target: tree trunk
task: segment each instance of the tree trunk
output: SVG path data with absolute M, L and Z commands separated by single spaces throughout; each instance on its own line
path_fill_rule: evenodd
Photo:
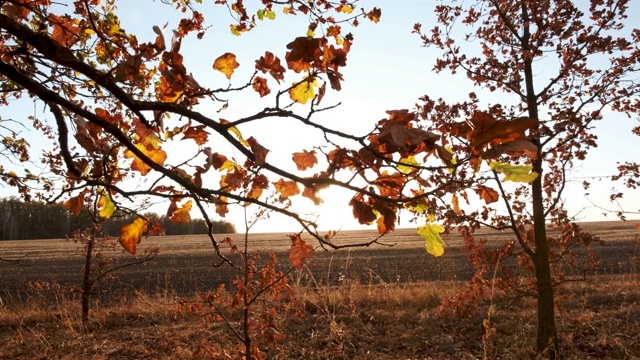
M 87 247 L 85 257 L 85 261 L 82 292 L 82 324 L 84 329 L 86 329 L 89 318 L 90 304 L 90 297 L 91 289 L 92 285 L 90 277 L 92 255 L 95 237 L 95 229 L 93 227 L 88 240 Z

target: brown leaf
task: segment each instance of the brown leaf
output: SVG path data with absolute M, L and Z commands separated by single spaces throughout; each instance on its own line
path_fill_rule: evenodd
M 180 223 L 186 223 L 191 221 L 190 212 L 190 211 L 192 207 L 192 200 L 188 200 L 182 207 L 176 207 L 176 209 L 169 215 L 167 215 L 171 217 L 172 222 L 177 224 Z
M 280 59 L 272 53 L 267 51 L 264 56 L 260 57 L 260 59 L 256 61 L 256 68 L 264 73 L 268 72 L 279 84 L 284 78 L 285 69 L 280 63 Z
M 350 200 L 349 205 L 352 206 L 354 218 L 357 219 L 360 224 L 369 224 L 376 220 L 376 215 L 373 210 L 371 206 L 363 201 L 363 197 L 361 194 L 357 194 Z
M 247 140 L 254 154 L 255 158 L 255 163 L 259 165 L 264 165 L 265 163 L 266 157 L 269 150 L 265 148 L 261 145 L 252 137 L 251 137 L 247 139 Z
M 378 187 L 381 196 L 393 198 L 397 198 L 400 194 L 406 181 L 407 181 L 407 177 L 401 173 L 396 172 L 390 175 L 384 170 L 380 176 L 373 183 Z
M 273 183 L 277 193 L 281 195 L 282 197 L 286 198 L 300 194 L 300 190 L 298 184 L 294 181 L 287 181 L 282 178 L 277 181 Z
M 482 199 L 488 204 L 493 203 L 498 201 L 499 197 L 499 195 L 497 191 L 491 188 L 481 185 L 479 185 L 475 190 L 476 192 L 480 197 Z
M 318 189 L 314 187 L 305 187 L 305 188 L 302 193 L 302 196 L 306 197 L 313 201 L 315 205 L 320 205 L 323 201 L 322 199 L 317 196 L 317 193 Z
M 499 157 L 504 154 L 506 154 L 513 157 L 517 157 L 525 155 L 530 159 L 534 159 L 537 155 L 537 148 L 531 141 L 527 140 L 514 140 L 494 146 L 482 153 L 481 157 L 487 159 L 494 159 Z
M 298 73 L 309 70 L 313 67 L 313 62 L 319 61 L 323 53 L 321 49 L 322 40 L 318 38 L 304 37 L 298 37 L 286 47 L 292 51 L 287 52 L 285 57 L 289 68 L 290 69 Z
M 292 239 L 292 244 L 289 253 L 289 259 L 293 266 L 298 270 L 302 269 L 305 260 L 311 258 L 313 251 L 313 247 L 302 240 L 299 234 L 292 234 L 288 236 Z
M 309 151 L 303 150 L 302 152 L 298 152 L 294 153 L 292 158 L 296 165 L 299 170 L 303 171 L 312 167 L 317 164 L 318 161 L 316 156 L 315 150 Z
M 183 135 L 183 139 L 193 139 L 197 145 L 204 145 L 207 141 L 209 134 L 205 131 L 206 125 L 200 125 L 198 126 L 194 126 L 190 127 L 185 131 Z
M 264 97 L 270 93 L 270 90 L 267 84 L 267 80 L 259 76 L 256 76 L 253 81 L 252 86 L 255 91 L 259 93 L 260 97 Z
M 525 117 L 521 117 L 512 120 L 506 121 L 505 120 L 495 121 L 492 125 L 476 134 L 471 139 L 471 147 L 475 149 L 485 147 L 488 143 L 494 146 L 516 140 L 521 140 L 526 138 L 525 131 L 526 131 L 537 125 L 538 121 Z

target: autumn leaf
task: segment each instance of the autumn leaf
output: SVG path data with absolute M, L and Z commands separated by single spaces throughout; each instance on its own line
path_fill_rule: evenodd
M 162 166 L 166 160 L 167 156 L 166 152 L 159 148 L 155 148 L 153 147 L 149 148 L 143 144 L 135 144 L 136 148 L 158 165 Z M 124 158 L 134 158 L 131 168 L 132 170 L 140 172 L 141 175 L 146 176 L 152 168 L 139 158 L 131 151 L 127 149 L 124 153 Z
M 132 254 L 136 254 L 136 247 L 140 242 L 143 234 L 147 228 L 147 221 L 141 218 L 136 218 L 131 224 L 125 225 L 121 228 L 121 235 L 119 239 L 119 242 L 123 247 L 127 251 Z
M 372 208 L 370 204 L 364 203 L 362 194 L 357 194 L 350 200 L 349 204 L 353 209 L 353 214 L 355 219 L 361 224 L 370 224 L 375 221 L 377 217 Z
M 410 155 L 410 156 L 403 158 L 401 158 L 399 162 L 401 163 L 401 164 L 397 166 L 397 170 L 404 174 L 408 174 L 416 169 L 415 167 L 419 166 L 419 164 L 416 160 L 414 155 Z
M 287 45 L 288 51 L 285 56 L 289 69 L 290 69 L 298 73 L 309 70 L 313 67 L 313 63 L 320 60 L 323 53 L 320 46 L 327 41 L 318 38 L 314 38 L 309 36 L 304 37 L 299 37 Z
M 259 93 L 260 97 L 263 97 L 269 94 L 271 90 L 269 88 L 267 84 L 267 80 L 266 79 L 259 76 L 256 76 L 253 81 L 252 86 L 255 91 Z
M 444 227 L 438 224 L 426 223 L 425 225 L 418 228 L 417 232 L 425 241 L 426 251 L 430 254 L 437 257 L 444 255 L 444 242 L 439 234 L 445 231 Z
M 305 188 L 302 193 L 302 196 L 306 197 L 313 201 L 314 205 L 320 205 L 323 201 L 322 199 L 317 196 L 317 191 L 319 190 L 313 187 L 305 187 Z
M 489 159 L 494 159 L 499 157 L 504 154 L 506 154 L 513 157 L 517 157 L 525 155 L 530 159 L 534 159 L 537 155 L 537 148 L 531 141 L 527 140 L 515 140 L 511 141 L 491 147 L 480 155 L 482 158 Z
M 342 12 L 347 14 L 351 14 L 353 11 L 353 7 L 345 4 L 346 5 L 341 5 L 336 8 L 337 13 L 338 12 Z
M 530 184 L 538 177 L 538 173 L 533 171 L 532 170 L 533 165 L 512 165 L 507 163 L 503 163 L 495 161 L 491 161 L 489 165 L 491 169 L 505 175 L 502 181 L 522 182 Z
M 300 189 L 298 185 L 295 181 L 287 181 L 282 178 L 272 184 L 275 186 L 276 193 L 280 194 L 282 197 L 286 198 L 300 194 Z
M 292 239 L 292 244 L 289 253 L 289 259 L 293 266 L 298 270 L 302 269 L 305 260 L 311 258 L 313 250 L 313 247 L 302 240 L 299 234 L 292 234 L 288 236 Z
M 400 192 L 404 186 L 405 182 L 407 181 L 407 177 L 401 173 L 396 172 L 389 174 L 384 170 L 373 183 L 378 187 L 381 196 L 393 198 L 397 198 L 400 194 Z
M 496 121 L 487 128 L 476 134 L 471 139 L 471 147 L 475 149 L 484 147 L 486 144 L 497 145 L 509 142 L 515 140 L 520 140 L 526 138 L 525 132 L 536 125 L 537 125 L 538 121 L 527 117 L 522 117 L 511 120 L 504 120 Z
M 266 157 L 269 150 L 265 148 L 261 145 L 252 137 L 250 137 L 247 141 L 250 146 L 255 157 L 255 163 L 259 165 L 264 165 L 265 163 Z
M 176 207 L 176 209 L 169 215 L 171 218 L 172 222 L 177 224 L 180 223 L 187 223 L 191 221 L 190 213 L 192 206 L 192 200 L 188 200 L 182 207 Z
M 309 151 L 303 150 L 302 152 L 298 152 L 294 153 L 292 159 L 296 163 L 297 169 L 303 171 L 312 167 L 317 164 L 318 161 L 316 156 L 315 150 Z
M 459 200 L 457 195 L 455 194 L 453 195 L 452 196 L 452 202 L 454 213 L 459 216 L 462 215 L 462 212 L 459 206 Z
M 259 60 L 256 60 L 256 69 L 264 73 L 269 73 L 279 84 L 284 78 L 285 68 L 280 64 L 280 59 L 270 52 L 268 50 L 263 57 L 262 55 Z
M 236 60 L 236 55 L 231 53 L 225 53 L 219 57 L 214 61 L 213 68 L 223 73 L 229 79 L 230 79 L 235 69 L 239 67 L 239 63 Z
M 478 195 L 482 199 L 488 204 L 498 201 L 499 197 L 499 195 L 497 191 L 491 188 L 481 185 L 479 185 L 475 190 Z
M 230 126 L 232 127 L 228 127 L 228 130 L 234 134 L 238 139 L 240 143 L 244 146 L 249 147 L 250 145 L 243 137 L 241 133 L 235 126 Z M 224 119 L 220 119 L 220 124 L 225 125 L 229 123 L 230 122 Z
M 193 126 L 188 128 L 183 134 L 183 139 L 193 139 L 197 145 L 204 145 L 207 141 L 209 134 L 205 131 L 206 125 L 200 125 L 198 126 Z
M 84 198 L 86 194 L 90 192 L 90 190 L 88 189 L 84 189 L 80 194 L 67 200 L 63 203 L 63 206 L 73 213 L 73 214 L 77 216 L 80 212 L 84 205 Z
M 366 17 L 371 21 L 375 23 L 377 23 L 380 21 L 381 13 L 381 9 L 374 7 L 372 10 L 367 13 Z
M 102 190 L 96 206 L 100 209 L 98 213 L 99 216 L 104 219 L 109 219 L 115 210 L 116 208 L 115 203 L 112 201 L 110 196 L 107 191 Z
M 306 104 L 309 100 L 315 98 L 315 89 L 318 85 L 315 76 L 311 79 L 307 78 L 304 80 L 294 85 L 289 91 L 290 98 L 294 101 L 298 102 L 302 104 Z
M 71 47 L 76 41 L 76 36 L 80 33 L 80 29 L 73 20 L 64 17 L 60 17 L 53 14 L 48 14 L 48 22 L 53 25 L 53 31 L 50 37 L 61 45 L 65 47 Z

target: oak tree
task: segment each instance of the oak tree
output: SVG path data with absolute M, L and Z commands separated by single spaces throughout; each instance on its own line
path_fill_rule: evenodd
M 510 255 L 518 255 L 520 265 L 532 267 L 535 277 L 534 289 L 538 305 L 537 351 L 553 359 L 558 353 L 558 340 L 555 319 L 554 285 L 563 279 L 558 276 L 561 260 L 572 260 L 572 246 L 577 243 L 590 243 L 595 238 L 579 229 L 564 205 L 571 202 L 563 196 L 568 170 L 585 161 L 588 150 L 597 146 L 597 135 L 593 130 L 595 122 L 606 121 L 606 113 L 619 112 L 635 118 L 640 112 L 640 82 L 638 76 L 640 68 L 640 30 L 629 28 L 628 13 L 629 1 L 620 0 L 580 2 L 570 1 L 483 0 L 469 3 L 453 2 L 436 6 L 437 25 L 424 32 L 420 23 L 414 26 L 424 45 L 441 49 L 441 56 L 435 61 L 434 72 L 463 73 L 477 87 L 487 94 L 493 93 L 491 101 L 481 100 L 483 93 L 470 93 L 466 100 L 455 104 L 425 95 L 419 106 L 416 124 L 441 136 L 452 154 L 444 156 L 451 164 L 450 203 L 439 208 L 447 224 L 456 224 L 469 247 L 479 249 L 474 259 L 482 264 L 473 280 L 479 283 L 491 273 L 487 267 Z M 482 226 L 511 231 L 515 242 L 504 244 L 495 251 L 485 250 L 486 239 L 476 239 L 473 232 Z M 484 205 L 477 207 L 468 205 L 472 196 L 482 199 Z M 430 175 L 422 180 L 431 183 L 442 181 Z M 547 232 L 548 225 L 558 229 L 557 235 Z

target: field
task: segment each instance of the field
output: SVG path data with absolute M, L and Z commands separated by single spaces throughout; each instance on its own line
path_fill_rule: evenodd
M 535 301 L 524 299 L 508 307 L 502 305 L 489 314 L 490 303 L 478 304 L 478 310 L 462 317 L 438 316 L 441 301 L 458 293 L 473 273 L 455 235 L 446 237 L 447 249 L 444 256 L 436 259 L 426 254 L 423 241 L 411 230 L 401 229 L 381 240 L 388 245 L 327 252 L 317 249 L 303 271 L 290 275 L 297 303 L 304 308 L 304 317 L 285 314 L 280 320 L 279 328 L 286 340 L 268 350 L 268 358 L 280 359 L 424 359 L 531 358 L 535 339 Z M 199 295 L 231 281 L 238 274 L 230 267 L 212 267 L 213 253 L 209 240 L 200 236 L 144 238 L 139 251 L 156 246 L 161 250 L 152 262 L 118 271 L 114 278 L 97 284 L 90 332 L 81 332 L 78 287 L 82 280 L 83 258 L 77 254 L 78 244 L 62 240 L 10 241 L 0 242 L 0 257 L 19 261 L 0 261 L 0 359 L 67 359 L 84 358 L 107 359 L 176 359 L 207 358 L 206 350 L 216 346 L 232 347 L 236 341 L 222 323 L 205 323 L 199 314 L 181 312 L 179 304 L 199 300 Z M 640 358 L 640 243 L 635 222 L 603 222 L 586 224 L 587 228 L 605 240 L 606 244 L 593 248 L 602 258 L 598 270 L 585 273 L 578 269 L 572 273 L 574 279 L 581 280 L 564 286 L 558 312 L 563 358 L 626 359 Z M 283 270 L 288 266 L 286 252 L 291 242 L 285 234 L 251 234 L 251 249 L 276 251 Z M 343 243 L 373 239 L 376 232 L 345 232 L 338 233 L 335 241 Z M 483 323 L 488 317 L 496 332 L 487 338 Z M 507 238 L 507 234 L 488 232 L 486 236 L 498 242 Z M 126 259 L 127 255 L 117 251 L 109 256 Z M 240 244 L 243 235 L 228 235 Z

